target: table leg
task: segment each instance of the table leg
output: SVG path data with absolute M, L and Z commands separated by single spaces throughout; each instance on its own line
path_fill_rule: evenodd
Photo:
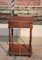
M 11 35 L 12 41 L 11 41 L 13 45 L 13 28 L 11 28 Z
M 30 28 L 30 35 L 29 46 L 29 52 L 31 52 L 32 44 L 31 46 L 32 38 L 32 28 Z
M 11 29 L 9 27 L 9 53 L 11 50 L 11 32 L 10 31 Z

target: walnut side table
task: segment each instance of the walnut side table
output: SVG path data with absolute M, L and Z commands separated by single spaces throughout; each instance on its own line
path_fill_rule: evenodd
M 33 22 L 33 17 L 29 16 L 29 17 L 15 16 L 11 16 L 9 20 L 8 21 L 9 34 L 9 53 L 8 51 L 9 55 L 14 55 L 19 56 L 17 55 L 22 56 L 31 56 L 32 54 L 32 43 L 31 45 L 32 41 L 32 34 Z M 29 45 L 27 44 L 14 44 L 13 41 L 13 28 L 30 28 L 30 34 Z M 21 50 L 21 51 L 20 52 L 20 50 Z

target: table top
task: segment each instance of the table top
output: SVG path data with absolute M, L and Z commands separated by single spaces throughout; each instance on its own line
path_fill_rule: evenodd
M 31 16 L 25 16 L 27 17 L 23 16 L 10 16 L 9 20 L 8 21 L 9 23 L 14 22 L 24 22 L 33 23 L 33 17 Z

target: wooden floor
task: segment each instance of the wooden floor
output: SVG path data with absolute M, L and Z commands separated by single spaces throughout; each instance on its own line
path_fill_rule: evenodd
M 23 56 L 11 56 L 11 58 L 8 54 L 7 55 L 9 46 L 8 43 L 9 45 L 8 41 L 8 37 L 3 36 L 3 38 L 1 35 L 0 40 L 0 60 L 42 60 L 42 37 L 37 37 L 39 38 L 36 37 L 32 39 L 32 43 L 33 53 L 31 57 L 31 58 Z M 27 39 L 27 37 L 20 37 L 23 39 Z M 16 36 L 15 38 L 17 38 Z M 7 41 L 6 42 L 6 40 L 7 40 Z

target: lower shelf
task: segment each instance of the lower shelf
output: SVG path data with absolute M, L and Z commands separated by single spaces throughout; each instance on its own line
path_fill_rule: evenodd
M 23 56 L 31 56 L 32 52 L 32 45 L 30 48 L 29 45 L 23 44 L 10 44 L 9 47 L 9 53 L 8 51 L 9 55 Z

